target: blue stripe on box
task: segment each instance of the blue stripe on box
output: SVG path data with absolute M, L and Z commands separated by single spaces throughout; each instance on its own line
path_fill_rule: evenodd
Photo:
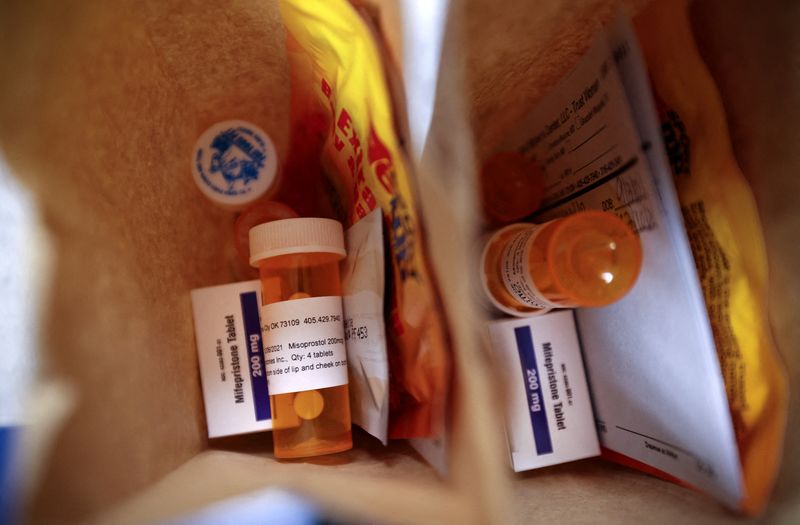
M 541 381 L 536 360 L 531 330 L 529 326 L 522 326 L 514 329 L 517 346 L 520 359 L 529 412 L 537 454 L 537 455 L 552 454 L 553 450 L 541 387 Z
M 264 361 L 261 326 L 259 311 L 259 304 L 256 292 L 248 292 L 240 294 L 246 340 L 248 351 L 248 361 L 250 372 L 250 377 L 253 394 L 255 413 L 257 421 L 267 420 L 271 418 L 269 398 Z
M 11 426 L 0 426 L 0 524 L 11 524 L 23 522 L 20 515 L 22 495 L 20 487 L 21 483 L 21 467 L 19 457 L 21 427 Z

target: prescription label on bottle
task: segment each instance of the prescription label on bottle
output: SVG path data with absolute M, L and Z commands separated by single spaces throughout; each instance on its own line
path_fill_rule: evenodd
M 344 329 L 341 296 L 329 296 L 282 301 L 262 306 L 262 314 L 265 366 L 270 395 L 326 388 L 348 384 L 346 351 L 344 341 Z
M 536 235 L 541 231 L 543 225 L 530 225 L 530 227 L 518 232 L 506 242 L 501 254 L 500 263 L 500 271 L 505 288 L 515 299 L 525 306 L 542 309 L 562 307 L 560 305 L 547 300 L 535 285 L 530 270 L 530 250 Z

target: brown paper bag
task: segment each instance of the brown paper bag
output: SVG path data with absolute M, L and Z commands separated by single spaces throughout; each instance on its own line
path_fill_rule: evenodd
M 601 24 L 613 15 L 618 2 L 599 0 L 568 3 L 471 0 L 453 1 L 431 134 L 417 174 L 428 244 L 450 322 L 456 360 L 456 396 L 449 477 L 442 481 L 404 442 L 383 449 L 364 436 L 351 453 L 300 463 L 278 463 L 272 457 L 268 433 L 209 443 L 205 434 L 188 290 L 232 280 L 232 216 L 209 205 L 194 187 L 188 172 L 188 153 L 197 134 L 213 121 L 241 115 L 271 132 L 281 155 L 286 147 L 288 76 L 280 18 L 275 2 L 242 0 L 222 5 L 203 2 L 7 2 L 0 6 L 0 147 L 15 175 L 34 192 L 53 243 L 54 275 L 42 318 L 42 376 L 71 384 L 76 401 L 48 452 L 27 507 L 33 523 L 90 521 L 146 524 L 237 494 L 276 483 L 314 497 L 333 514 L 348 518 L 404 523 L 598 522 L 648 519 L 654 522 L 726 522 L 735 519 L 707 497 L 644 475 L 595 460 L 517 476 L 508 473 L 493 371 L 473 364 L 484 361 L 467 282 L 471 244 L 476 234 L 474 164 L 575 62 Z M 719 1 L 697 3 L 697 30 L 728 103 L 734 135 L 761 207 L 773 269 L 773 327 L 785 353 L 800 341 L 797 319 L 798 213 L 790 207 L 800 185 L 787 166 L 800 167 L 800 160 L 788 145 L 797 143 L 799 127 L 789 111 L 780 112 L 772 102 L 779 93 L 787 108 L 798 108 L 797 80 L 776 61 L 798 43 L 778 6 L 765 9 Z M 798 505 L 798 453 L 791 448 L 769 518 L 790 520 Z M 380 20 L 398 57 L 397 6 L 381 1 Z M 797 441 L 798 418 L 793 414 L 787 443 Z M 786 353 L 793 379 L 800 367 L 795 354 Z M 634 12 L 640 2 L 628 2 L 625 8 Z

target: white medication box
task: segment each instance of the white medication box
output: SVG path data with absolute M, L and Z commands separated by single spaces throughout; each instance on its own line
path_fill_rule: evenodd
M 572 310 L 561 310 L 541 316 L 521 319 L 507 319 L 489 322 L 489 334 L 494 356 L 508 390 L 506 394 L 506 430 L 513 468 L 519 472 L 599 455 L 599 443 Z
M 260 281 L 255 280 L 192 290 L 191 294 L 199 365 L 207 420 L 208 434 L 210 438 L 267 430 L 272 428 L 269 397 L 264 361 L 260 313 L 261 296 Z

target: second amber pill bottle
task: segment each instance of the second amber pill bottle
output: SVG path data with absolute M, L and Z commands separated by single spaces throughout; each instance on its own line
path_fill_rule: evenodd
M 331 219 L 309 218 L 297 218 L 269 222 L 250 229 L 250 264 L 258 267 L 262 286 L 262 322 L 266 370 L 272 412 L 274 452 L 277 458 L 298 458 L 339 452 L 352 448 L 351 424 L 339 265 L 345 254 L 343 231 L 340 223 Z
M 510 225 L 494 233 L 486 244 L 481 260 L 481 276 L 484 290 L 495 308 L 507 314 L 523 317 L 543 313 L 553 308 L 596 307 L 609 305 L 625 296 L 636 282 L 642 263 L 642 249 L 638 237 L 628 225 L 614 214 L 600 211 L 584 211 L 539 225 L 524 223 Z

